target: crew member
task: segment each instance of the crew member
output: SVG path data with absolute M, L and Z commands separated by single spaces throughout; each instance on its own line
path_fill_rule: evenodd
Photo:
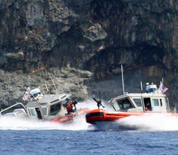
M 92 97 L 97 104 L 98 109 L 99 109 L 101 105 L 104 109 L 105 107 L 102 105 L 101 100 L 99 100 L 94 97 Z
M 145 107 L 145 111 L 148 111 L 148 107 Z
M 75 112 L 76 110 L 76 106 L 77 102 L 76 101 L 72 102 L 72 100 L 68 98 L 66 100 L 67 104 L 66 102 L 66 109 L 69 115 L 71 112 Z M 74 109 L 73 110 L 73 108 L 74 108 Z

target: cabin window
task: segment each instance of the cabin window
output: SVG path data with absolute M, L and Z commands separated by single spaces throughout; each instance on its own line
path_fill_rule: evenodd
M 153 105 L 154 106 L 159 106 L 159 102 L 158 99 L 152 99 Z
M 47 115 L 47 108 L 45 107 L 43 107 L 41 108 L 43 115 Z
M 162 108 L 162 99 L 160 99 L 160 104 Z
M 116 101 L 112 104 L 114 108 L 117 112 L 118 111 L 121 110 L 117 102 Z
M 32 116 L 37 116 L 35 109 L 29 109 L 31 117 Z
M 125 99 L 117 100 L 117 102 L 121 110 L 127 110 L 129 108 L 135 108 L 133 106 L 127 98 L 123 98 Z
M 133 100 L 137 106 L 138 107 L 142 107 L 141 99 L 138 99 L 134 98 Z
M 58 104 L 51 105 L 50 114 L 51 115 L 56 115 L 61 109 L 61 103 L 56 103 Z

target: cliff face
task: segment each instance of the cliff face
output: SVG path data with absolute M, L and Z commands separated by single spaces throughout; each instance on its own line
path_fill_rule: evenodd
M 0 64 L 1 68 L 8 70 L 20 70 L 23 72 L 30 72 L 37 71 L 46 67 L 53 66 L 65 66 L 69 64 L 77 66 L 83 63 L 91 57 L 90 55 L 95 49 L 91 51 L 92 42 L 96 42 L 97 40 L 104 39 L 107 35 L 100 25 L 97 23 L 93 23 L 87 15 L 86 12 L 86 8 L 89 9 L 90 1 L 84 1 L 45 0 L 11 0 L 9 1 L 3 0 L 0 1 L 1 17 L 1 27 L 0 31 L 1 35 L 1 44 L 0 52 L 1 50 Z
M 177 26 L 178 22 L 177 11 L 178 1 L 167 0 L 145 1 L 138 0 L 130 1 L 122 0 L 120 1 L 112 0 L 110 1 L 94 1 L 91 5 L 92 9 L 91 14 L 92 19 L 99 22 L 102 27 L 106 32 L 109 36 L 104 40 L 107 40 L 105 44 L 108 48 L 106 48 L 102 51 L 105 56 L 109 69 L 112 73 L 112 70 L 122 63 L 129 67 L 150 66 L 159 66 L 163 69 L 162 74 L 167 73 L 164 71 L 171 71 L 171 74 L 176 74 L 177 66 L 177 57 L 178 59 L 177 50 Z M 97 57 L 100 59 L 100 56 Z
M 24 73 L 30 73 L 52 67 L 60 67 L 70 66 L 88 70 L 94 72 L 96 79 L 102 79 L 120 73 L 120 64 L 124 64 L 125 72 L 131 72 L 136 73 L 136 70 L 140 70 L 140 75 L 145 81 L 151 78 L 159 82 L 163 76 L 167 85 L 171 88 L 170 93 L 175 100 L 178 86 L 178 34 L 178 1 L 176 0 L 121 0 L 31 0 L 0 0 L 0 68 L 9 71 L 15 70 Z M 127 80 L 131 80 L 131 75 Z

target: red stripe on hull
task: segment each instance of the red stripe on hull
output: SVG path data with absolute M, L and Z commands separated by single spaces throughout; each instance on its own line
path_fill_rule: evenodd
M 58 118 L 56 118 L 52 120 L 51 121 L 51 122 L 64 123 L 70 123 L 73 119 L 75 116 L 79 116 L 87 113 L 89 110 L 88 108 L 84 108 L 82 109 L 81 109 L 74 113 L 72 113 L 68 115 L 63 116 Z

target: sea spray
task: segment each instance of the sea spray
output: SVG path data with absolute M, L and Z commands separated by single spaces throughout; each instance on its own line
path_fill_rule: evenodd
M 178 117 L 172 116 L 168 114 L 147 114 L 149 115 L 139 116 L 133 116 L 122 119 L 117 121 L 116 123 L 121 126 L 124 126 L 126 128 L 131 128 L 136 129 L 140 131 L 174 131 L 178 130 Z

